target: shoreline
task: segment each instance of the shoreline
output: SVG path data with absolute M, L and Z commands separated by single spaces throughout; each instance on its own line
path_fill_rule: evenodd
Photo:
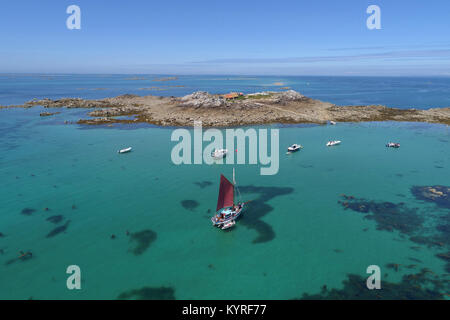
M 276 124 L 325 124 L 330 121 L 343 122 L 371 122 L 382 121 L 421 122 L 450 124 L 450 108 L 410 109 L 391 108 L 379 105 L 341 106 L 307 97 L 293 90 L 279 92 L 269 91 L 245 95 L 236 93 L 231 99 L 229 95 L 210 94 L 206 92 L 195 92 L 184 97 L 142 96 L 126 94 L 115 97 L 95 100 L 87 100 L 79 98 L 66 98 L 55 100 L 50 99 L 32 100 L 20 105 L 0 106 L 0 109 L 15 108 L 30 108 L 36 106 L 41 106 L 45 108 L 70 108 L 95 109 L 88 113 L 89 118 L 79 119 L 76 124 L 95 125 L 142 123 L 147 123 L 163 127 L 192 127 L 195 121 L 201 121 L 204 127 L 235 127 L 253 125 Z M 44 112 L 40 115 L 50 116 L 57 113 Z

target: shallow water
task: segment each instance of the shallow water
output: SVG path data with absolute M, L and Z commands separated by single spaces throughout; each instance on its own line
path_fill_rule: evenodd
M 349 290 L 342 285 L 351 273 L 367 279 L 366 267 L 373 264 L 381 266 L 382 283 L 400 283 L 402 276 L 417 273 L 427 267 L 440 284 L 448 277 L 448 264 L 435 254 L 449 252 L 448 224 L 449 208 L 436 203 L 416 199 L 410 190 L 414 186 L 450 185 L 450 133 L 447 126 L 418 123 L 339 123 L 335 126 L 299 125 L 273 125 L 259 128 L 279 129 L 280 148 L 280 171 L 274 176 L 260 176 L 260 165 L 236 165 L 237 180 L 244 200 L 253 200 L 235 227 L 229 233 L 212 228 L 209 219 L 215 208 L 220 174 L 232 175 L 232 165 L 174 165 L 170 158 L 172 129 L 140 124 L 89 127 L 63 123 L 85 117 L 87 110 L 69 109 L 50 117 L 38 117 L 43 108 L 37 107 L 30 109 L 0 109 L 0 299 L 115 299 L 119 297 L 197 299 L 289 299 L 320 293 L 323 287 Z M 312 97 L 340 104 L 384 104 L 397 107 L 442 107 L 450 105 L 449 78 L 255 77 L 207 76 L 180 76 L 176 81 L 152 81 L 159 76 L 141 76 L 145 80 L 129 80 L 133 75 L 0 75 L 0 104 L 20 104 L 32 98 L 77 96 L 85 98 L 102 98 L 127 93 L 181 96 L 196 90 L 205 90 L 214 93 L 229 91 L 255 92 L 280 89 L 279 82 Z M 82 290 L 68 290 L 66 268 L 74 264 L 80 266 L 82 275 Z M 305 149 L 287 156 L 284 149 L 293 143 L 301 143 Z M 357 208 L 362 205 L 377 209 L 375 213 L 365 213 L 346 208 Z M 331 139 L 343 140 L 342 145 L 330 149 L 324 146 Z M 400 141 L 401 149 L 389 149 L 384 146 L 388 141 Z M 132 145 L 134 151 L 128 154 L 118 155 L 117 150 Z M 20 251 L 33 253 L 28 259 L 18 259 Z M 154 86 L 161 90 L 139 90 Z M 352 200 L 345 199 L 342 194 L 357 198 Z M 439 291 L 448 294 L 448 287 Z
M 447 126 L 409 123 L 389 123 L 339 124 L 335 126 L 265 126 L 280 129 L 280 170 L 276 176 L 260 176 L 258 165 L 236 165 L 237 180 L 244 200 L 254 200 L 234 229 L 227 233 L 211 227 L 209 219 L 216 203 L 220 172 L 231 178 L 232 165 L 173 165 L 170 158 L 172 129 L 147 126 L 85 127 L 63 124 L 64 120 L 79 119 L 81 110 L 69 110 L 49 118 L 39 118 L 40 107 L 26 110 L 2 110 L 0 121 L 0 232 L 4 234 L 0 239 L 0 299 L 115 299 L 124 292 L 145 287 L 172 288 L 176 299 L 290 299 L 320 292 L 322 286 L 341 289 L 348 274 L 357 274 L 366 279 L 366 267 L 373 264 L 381 266 L 382 281 L 399 282 L 402 275 L 418 272 L 422 268 L 428 268 L 441 278 L 445 275 L 445 262 L 434 255 L 448 251 L 448 247 L 439 248 L 418 244 L 396 230 L 391 232 L 377 230 L 377 223 L 358 212 L 347 210 L 338 202 L 344 194 L 375 201 L 404 202 L 408 208 L 416 208 L 425 221 L 416 234 L 430 235 L 436 232 L 430 226 L 436 217 L 448 214 L 448 208 L 438 207 L 433 203 L 416 200 L 410 191 L 411 186 L 450 185 L 450 133 Z M 66 289 L 66 267 L 74 264 L 80 266 L 82 275 L 82 291 Z M 305 149 L 290 155 L 283 154 L 286 146 L 299 142 Z M 417 264 L 415 269 L 400 268 L 398 272 L 385 266 L 390 263 L 405 265 Z M 21 251 L 32 251 L 33 257 L 27 260 L 15 260 Z M 401 149 L 386 149 L 385 143 L 392 140 L 401 142 Z M 330 139 L 343 140 L 342 146 L 330 148 L 324 146 Z M 118 156 L 117 149 L 133 145 L 133 153 Z M 65 217 L 58 225 L 46 220 L 56 214 Z M 37 210 L 29 215 L 20 213 L 26 208 Z M 195 205 L 183 206 L 185 200 L 193 200 Z M 132 235 L 150 229 L 137 236 L 132 241 Z

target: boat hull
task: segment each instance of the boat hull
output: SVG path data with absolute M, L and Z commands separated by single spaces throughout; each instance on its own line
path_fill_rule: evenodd
M 237 211 L 232 214 L 229 215 L 229 216 L 222 219 L 218 219 L 216 215 L 211 218 L 211 221 L 214 226 L 221 227 L 228 222 L 235 220 L 239 217 L 244 209 L 245 205 L 246 204 L 242 204 L 242 207 Z M 222 209 L 217 213 L 220 213 L 224 210 Z

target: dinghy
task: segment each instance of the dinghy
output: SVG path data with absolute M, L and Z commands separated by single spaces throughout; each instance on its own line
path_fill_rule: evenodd
M 330 141 L 325 145 L 328 146 L 333 146 L 338 145 L 342 142 L 338 140 L 334 140 L 336 141 Z
M 224 230 L 228 229 L 232 227 L 236 224 L 235 220 L 231 220 L 227 222 L 222 225 L 221 229 Z
M 303 148 L 303 146 L 296 144 L 291 145 L 293 146 L 288 147 L 288 153 L 296 152 L 297 151 Z
M 398 148 L 400 147 L 400 143 L 388 142 L 390 143 L 386 144 L 386 147 Z
M 233 183 L 230 182 L 225 176 L 221 174 L 218 199 L 216 209 L 216 213 L 211 219 L 212 225 L 223 229 L 227 229 L 235 225 L 235 220 L 240 216 L 245 206 L 248 202 L 243 203 L 243 202 L 234 203 L 235 197 L 235 188 L 238 193 L 240 198 L 239 190 L 236 186 L 234 169 L 233 170 Z
M 117 152 L 120 154 L 131 152 L 132 148 L 133 147 L 127 147 L 129 148 L 122 149 Z
M 228 150 L 226 149 L 216 149 L 218 150 L 214 150 L 211 154 L 211 156 L 215 159 L 221 159 L 225 157 L 228 152 Z

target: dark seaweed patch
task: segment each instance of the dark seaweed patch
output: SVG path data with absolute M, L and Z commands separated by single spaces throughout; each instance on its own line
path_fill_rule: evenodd
M 9 265 L 18 261 L 22 261 L 22 262 L 31 260 L 34 257 L 31 251 L 27 251 L 27 252 L 20 251 L 20 256 L 16 258 L 11 259 L 7 261 L 6 261 L 5 265 Z
M 141 300 L 176 300 L 175 294 L 175 290 L 170 287 L 162 287 L 156 288 L 148 287 L 144 287 L 140 289 L 136 289 L 121 293 L 118 297 L 119 300 L 126 300 L 130 299 Z
M 21 212 L 21 214 L 26 215 L 32 215 L 32 213 L 36 212 L 36 209 L 28 208 L 24 208 Z
M 382 280 L 382 285 L 380 290 L 369 290 L 366 285 L 366 279 L 358 275 L 353 274 L 349 274 L 347 279 L 343 281 L 344 286 L 343 289 L 334 289 L 328 290 L 326 286 L 322 286 L 320 294 L 303 294 L 301 299 L 310 300 L 439 300 L 445 299 L 442 293 L 448 291 L 448 283 L 444 280 L 437 279 L 428 275 L 432 272 L 426 269 L 422 269 L 422 271 L 416 274 L 403 275 L 401 283 L 393 283 Z
M 131 249 L 131 252 L 135 255 L 140 255 L 146 251 L 151 244 L 152 243 L 156 240 L 157 236 L 156 232 L 148 229 L 142 231 L 130 234 L 130 242 L 136 243 L 135 247 Z
M 411 188 L 411 192 L 416 198 L 416 199 L 435 203 L 437 206 L 445 208 L 450 208 L 450 187 L 439 185 L 434 186 L 414 186 Z
M 368 219 L 375 220 L 377 224 L 377 229 L 391 231 L 396 230 L 409 235 L 421 228 L 424 220 L 417 212 L 417 208 L 408 208 L 404 203 L 380 202 L 370 201 L 363 199 L 357 199 L 353 197 L 343 196 L 348 201 L 337 201 L 346 209 L 350 209 L 354 211 L 366 214 L 364 218 Z
M 251 242 L 256 243 L 261 243 L 270 241 L 275 238 L 275 234 L 271 226 L 265 222 L 261 220 L 262 217 L 275 209 L 267 203 L 267 202 L 276 197 L 286 195 L 292 193 L 295 189 L 288 187 L 267 187 L 247 186 L 238 187 L 243 194 L 259 194 L 259 197 L 248 204 L 248 214 L 244 213 L 241 220 L 243 225 L 258 232 L 258 236 Z
M 64 219 L 63 215 L 54 215 L 56 216 L 52 216 L 46 219 L 46 221 L 48 221 L 54 224 L 58 224 L 59 223 Z
M 69 225 L 70 221 L 69 219 L 64 225 L 57 227 L 48 233 L 46 237 L 48 238 L 53 237 L 61 233 L 66 231 Z
M 202 189 L 206 187 L 211 186 L 213 183 L 210 181 L 202 181 L 200 182 L 194 182 L 194 184 L 198 186 Z
M 192 211 L 198 207 L 199 205 L 199 203 L 197 201 L 193 200 L 183 200 L 182 202 L 181 200 L 181 205 L 186 209 Z

